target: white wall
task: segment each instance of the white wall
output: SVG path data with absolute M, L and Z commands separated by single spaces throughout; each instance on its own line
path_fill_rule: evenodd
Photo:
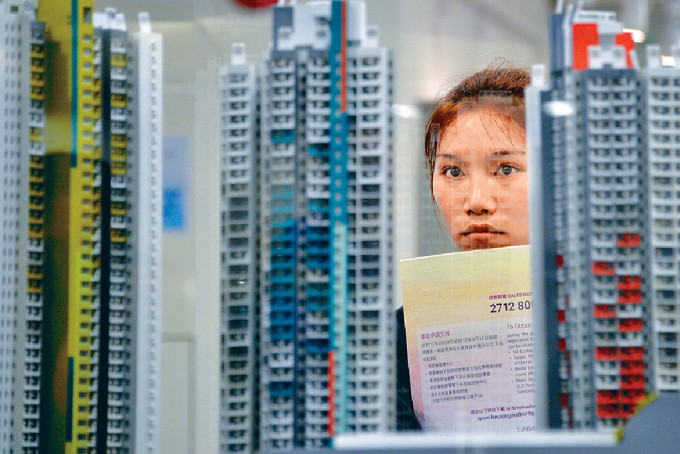
M 149 10 L 154 31 L 164 34 L 164 133 L 170 135 L 186 135 L 191 143 L 191 183 L 189 225 L 186 232 L 164 234 L 163 327 L 162 453 L 166 454 L 183 453 L 209 454 L 218 452 L 218 392 L 219 357 L 218 234 L 219 229 L 218 151 L 210 147 L 210 134 L 217 131 L 212 119 L 217 105 L 205 96 L 210 87 L 210 73 L 197 73 L 226 60 L 231 44 L 236 41 L 246 42 L 250 60 L 255 61 L 270 41 L 271 11 L 250 11 L 228 0 L 97 0 L 96 11 L 113 6 L 126 15 L 131 30 L 136 30 L 136 12 Z M 528 67 L 547 58 L 547 24 L 549 0 L 367 0 L 369 22 L 379 26 L 381 42 L 394 50 L 395 103 L 408 106 L 429 103 L 453 75 L 470 73 L 485 66 L 498 57 L 504 57 L 518 65 Z M 420 124 L 425 120 L 421 117 L 410 117 L 403 110 L 395 119 L 396 162 L 419 163 L 412 154 L 421 154 Z M 418 198 L 414 182 L 406 183 L 408 175 L 413 181 L 415 172 L 395 171 L 405 180 L 400 180 L 396 218 L 412 224 L 411 231 L 417 235 L 415 209 Z M 398 233 L 397 258 L 404 258 L 412 253 L 416 239 L 405 236 L 408 229 L 401 228 Z
M 395 51 L 395 103 L 407 104 L 432 101 L 440 90 L 447 87 L 451 81 L 482 68 L 501 56 L 519 66 L 529 67 L 535 63 L 547 62 L 547 24 L 550 1 L 530 0 L 506 0 L 502 2 L 491 0 L 399 0 L 368 0 L 367 5 L 369 21 L 379 26 L 380 40 Z

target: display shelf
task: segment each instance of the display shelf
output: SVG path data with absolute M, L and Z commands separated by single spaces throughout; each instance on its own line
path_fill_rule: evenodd
M 339 452 L 365 453 L 388 452 L 418 452 L 423 454 L 450 452 L 458 453 L 471 452 L 478 454 L 511 454 L 518 453 L 585 454 L 614 453 L 618 454 L 647 452 L 664 453 L 678 452 L 680 448 L 680 433 L 677 429 L 676 420 L 680 406 L 680 395 L 662 395 L 646 407 L 636 416 L 630 420 L 618 444 L 620 433 L 616 431 L 598 431 L 578 432 L 560 431 L 540 432 L 529 434 L 519 434 L 479 433 L 475 434 L 411 433 L 351 436 L 337 436 L 334 440 L 334 448 Z

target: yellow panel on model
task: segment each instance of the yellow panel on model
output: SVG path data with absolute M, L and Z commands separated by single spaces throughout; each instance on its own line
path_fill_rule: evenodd
M 44 138 L 43 128 L 37 127 L 30 127 L 30 140 L 37 145 L 29 148 L 31 152 L 29 163 L 29 241 L 44 241 L 44 157 L 40 154 L 41 144 Z M 32 252 L 29 261 L 27 285 L 27 290 L 29 297 L 29 304 L 42 299 L 43 285 L 43 258 L 41 252 Z M 43 92 L 44 88 L 44 46 L 33 44 L 31 50 L 31 60 L 35 70 L 31 71 L 31 91 Z
M 95 379 L 98 355 L 91 350 L 97 343 L 99 320 L 94 318 L 98 304 L 99 248 L 96 228 L 99 215 L 99 161 L 101 148 L 95 141 L 94 127 L 100 111 L 99 85 L 94 82 L 93 57 L 94 28 L 92 23 L 94 0 L 39 0 L 38 19 L 46 24 L 46 45 L 49 81 L 45 95 L 47 114 L 47 167 L 56 172 L 49 177 L 62 182 L 48 185 L 55 192 L 46 196 L 46 205 L 54 219 L 48 219 L 50 232 L 66 234 L 67 238 L 55 238 L 56 243 L 63 242 L 68 256 L 68 271 L 63 273 L 53 268 L 67 261 L 55 256 L 45 267 L 54 267 L 45 274 L 52 276 L 50 286 L 57 294 L 48 296 L 53 304 L 67 306 L 48 309 L 55 316 L 53 321 L 45 314 L 45 339 L 49 353 L 54 353 L 54 362 L 45 373 L 53 373 L 52 405 L 46 405 L 41 431 L 52 430 L 51 434 L 41 434 L 42 449 L 50 445 L 50 452 L 61 452 L 61 443 L 66 453 L 87 453 L 88 446 L 95 447 L 97 388 Z M 57 280 L 68 275 L 68 285 L 64 288 Z M 32 96 L 42 96 L 35 85 Z M 66 230 L 58 227 L 60 222 L 69 226 Z M 56 208 L 68 206 L 66 213 Z M 55 329 L 48 329 L 52 322 Z

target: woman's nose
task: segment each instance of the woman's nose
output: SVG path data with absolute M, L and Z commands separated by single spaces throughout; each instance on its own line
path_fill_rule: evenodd
M 497 198 L 496 189 L 494 183 L 486 178 L 479 177 L 477 178 L 472 178 L 470 182 L 469 192 L 466 196 L 463 209 L 468 215 L 472 216 L 489 215 L 495 213 L 497 206 Z

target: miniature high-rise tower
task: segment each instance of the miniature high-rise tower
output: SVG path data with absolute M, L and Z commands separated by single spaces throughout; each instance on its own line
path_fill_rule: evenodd
M 650 332 L 647 346 L 653 372 L 650 377 L 651 385 L 657 392 L 680 392 L 679 348 L 680 344 L 680 321 L 678 317 L 678 298 L 680 294 L 680 228 L 678 216 L 680 212 L 680 195 L 676 190 L 680 165 L 680 125 L 678 121 L 680 110 L 680 67 L 661 66 L 661 53 L 658 46 L 647 46 L 647 67 L 643 70 L 641 87 L 646 115 L 644 121 L 646 132 L 646 168 L 644 174 L 646 181 L 644 204 L 647 213 L 645 219 L 647 224 L 646 235 L 646 298 Z M 680 62 L 680 46 L 673 47 L 676 66 Z
M 40 3 L 37 18 L 45 23 L 48 45 L 46 59 L 48 63 L 47 150 L 45 170 L 49 177 L 45 179 L 46 211 L 45 235 L 51 247 L 46 250 L 45 295 L 51 299 L 44 309 L 43 353 L 40 442 L 42 446 L 65 447 L 67 452 L 79 452 L 95 447 L 97 430 L 97 404 L 99 369 L 99 356 L 91 350 L 100 343 L 100 283 L 101 223 L 98 207 L 100 203 L 100 146 L 95 145 L 95 125 L 100 119 L 101 99 L 100 88 L 94 81 L 94 46 L 93 1 L 75 2 L 60 0 Z M 53 381 L 57 386 L 44 386 Z
M 0 205 L 3 214 L 0 295 L 0 339 L 0 452 L 156 452 L 158 444 L 158 385 L 160 350 L 161 170 L 161 39 L 151 32 L 146 15 L 140 18 L 140 33 L 128 39 L 124 17 L 113 10 L 94 15 L 92 1 L 43 1 L 37 11 L 30 1 L 0 0 L 3 67 L 0 77 L 0 93 L 4 103 L 0 124 L 4 142 L 0 167 L 3 194 Z
M 568 10 L 565 14 L 555 16 L 552 23 L 553 53 L 551 63 L 551 103 L 563 102 L 575 109 L 571 116 L 553 118 L 552 126 L 543 128 L 543 178 L 551 180 L 549 194 L 552 198 L 543 203 L 552 213 L 543 215 L 555 226 L 545 229 L 544 240 L 549 258 L 542 257 L 535 262 L 551 260 L 545 277 L 552 280 L 552 293 L 546 307 L 561 326 L 554 345 L 562 352 L 561 377 L 551 377 L 552 401 L 562 403 L 561 424 L 580 427 L 618 426 L 623 418 L 630 416 L 644 391 L 644 376 L 641 298 L 641 237 L 643 230 L 641 198 L 642 136 L 638 107 L 637 74 L 632 62 L 632 40 L 612 13 Z M 529 153 L 541 152 L 534 147 Z
M 237 44 L 232 47 L 231 63 L 220 69 L 219 79 L 221 110 L 220 118 L 222 219 L 221 224 L 221 356 L 222 360 L 220 390 L 220 452 L 246 451 L 255 452 L 258 445 L 258 406 L 259 378 L 258 355 L 260 286 L 259 281 L 259 180 L 258 103 L 257 80 L 254 68 L 246 64 L 244 45 Z
M 273 48 L 265 62 L 262 92 L 262 152 L 263 282 L 261 424 L 262 448 L 329 446 L 332 433 L 388 430 L 394 423 L 393 393 L 394 389 L 392 307 L 392 241 L 391 56 L 387 50 L 378 46 L 376 29 L 366 26 L 364 3 L 335 1 L 276 7 L 274 13 Z
M 274 9 L 273 44 L 259 68 L 259 82 L 240 56 L 219 74 L 222 80 L 223 258 L 223 391 L 222 408 L 223 439 L 238 428 L 238 449 L 253 449 L 252 414 L 241 407 L 256 395 L 241 362 L 251 357 L 253 347 L 234 343 L 246 335 L 256 339 L 254 313 L 260 312 L 259 444 L 262 449 L 280 449 L 329 447 L 332 434 L 346 432 L 375 432 L 395 428 L 393 295 L 391 53 L 378 45 L 376 28 L 367 26 L 363 2 L 319 1 L 302 4 L 282 4 Z M 242 265 L 237 259 L 256 255 L 254 230 L 244 230 L 250 219 L 254 196 L 260 200 L 260 285 L 252 277 L 252 261 Z M 259 102 L 259 117 L 251 119 L 255 102 Z M 259 161 L 259 183 L 254 169 Z
M 639 70 L 631 34 L 624 32 L 614 13 L 582 10 L 571 5 L 551 18 L 551 48 L 550 83 L 545 85 L 538 71 L 527 93 L 527 124 L 532 177 L 533 298 L 545 302 L 535 326 L 546 328 L 537 347 L 548 346 L 544 372 L 537 379 L 545 378 L 546 387 L 539 391 L 537 401 L 548 402 L 549 409 L 538 422 L 549 427 L 619 427 L 632 416 L 638 403 L 651 391 L 677 390 L 677 326 L 674 303 L 678 281 L 676 253 L 678 246 L 674 211 L 673 172 L 680 161 L 673 148 L 676 106 L 680 105 L 673 88 L 678 76 L 676 68 L 661 68 L 658 47 L 650 48 L 647 70 Z
M 131 289 L 131 331 L 128 338 L 132 344 L 133 358 L 130 364 L 130 379 L 132 424 L 130 428 L 133 438 L 131 448 L 133 452 L 159 453 L 160 441 L 161 326 L 162 252 L 162 184 L 163 90 L 163 38 L 161 34 L 153 32 L 148 14 L 141 12 L 138 16 L 139 31 L 132 34 L 128 54 L 129 82 L 126 94 L 130 127 L 126 137 L 128 148 L 128 173 L 131 179 L 127 189 L 131 219 L 129 237 L 132 265 L 129 276 Z
M 0 255 L 0 327 L 0 452 L 37 452 L 40 414 L 41 323 L 43 306 L 44 224 L 44 140 L 45 112 L 44 91 L 45 83 L 44 26 L 35 21 L 35 11 L 28 3 L 16 1 L 0 1 L 0 29 L 3 65 L 0 74 L 0 98 L 4 101 L 0 114 L 0 127 L 3 143 L 0 159 L 0 181 L 3 187 L 0 202 L 2 245 Z
M 44 167 L 45 221 L 45 258 L 44 298 L 50 302 L 44 307 L 40 401 L 40 447 L 69 452 L 144 450 L 151 453 L 157 449 L 158 413 L 157 401 L 160 347 L 160 190 L 161 72 L 160 37 L 149 32 L 148 19 L 140 21 L 141 32 L 129 40 L 124 17 L 112 10 L 100 15 L 93 12 L 93 2 L 52 1 L 40 3 L 37 16 L 45 22 L 47 75 L 46 116 L 47 154 Z

